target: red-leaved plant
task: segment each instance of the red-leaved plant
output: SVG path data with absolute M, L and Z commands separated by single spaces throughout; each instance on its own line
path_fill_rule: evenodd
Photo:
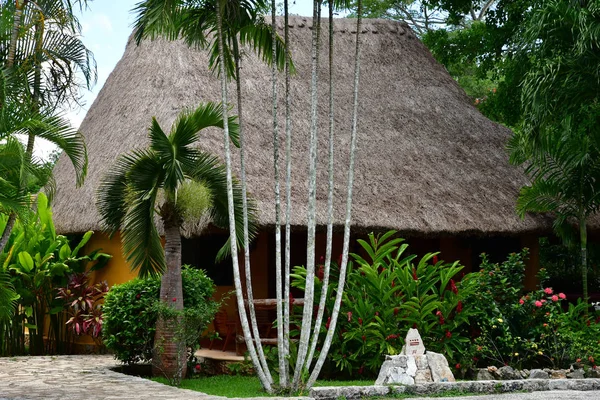
M 89 285 L 89 275 L 86 273 L 77 273 L 69 276 L 69 280 L 66 287 L 58 289 L 58 294 L 57 298 L 65 301 L 65 308 L 70 316 L 66 324 L 77 335 L 90 335 L 94 338 L 98 338 L 101 334 L 102 326 L 102 304 L 105 296 L 109 289 L 106 281 L 101 282 L 93 285 Z

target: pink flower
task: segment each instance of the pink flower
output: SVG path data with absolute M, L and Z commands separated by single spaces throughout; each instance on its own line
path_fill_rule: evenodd
M 347 318 L 348 322 L 351 322 L 353 313 L 350 310 L 347 314 Z
M 525 303 L 524 299 L 521 298 L 519 301 L 519 304 L 523 305 Z
M 546 299 L 541 299 L 542 304 L 543 303 L 546 303 Z
M 557 295 L 553 295 L 552 298 L 551 298 L 553 302 L 555 302 L 559 300 L 559 297 Z
M 544 291 L 547 295 L 552 295 L 553 293 L 553 292 L 552 288 L 548 287 L 549 288 L 545 288 Z
M 463 306 L 462 301 L 458 301 L 457 308 L 456 306 L 457 313 L 458 313 L 462 312 Z
M 538 301 L 535 302 L 535 306 L 539 308 L 540 306 L 541 308 L 543 304 L 542 302 L 538 300 Z
M 559 293 L 558 296 L 560 299 L 566 299 L 566 295 L 563 293 Z

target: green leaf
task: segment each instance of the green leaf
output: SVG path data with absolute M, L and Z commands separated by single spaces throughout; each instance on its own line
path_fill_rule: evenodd
M 34 267 L 34 263 L 32 258 L 30 254 L 24 251 L 19 253 L 18 257 L 19 261 L 19 263 L 23 269 L 27 272 L 31 272 L 32 271 Z

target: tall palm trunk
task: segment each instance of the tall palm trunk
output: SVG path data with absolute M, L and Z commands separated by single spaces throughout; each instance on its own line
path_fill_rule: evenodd
M 250 248 L 248 225 L 247 190 L 247 186 L 245 166 L 245 143 L 244 128 L 243 109 L 242 111 L 243 102 L 241 88 L 241 58 L 237 36 L 234 34 L 232 38 L 233 44 L 233 51 L 236 74 L 236 86 L 239 128 L 240 154 L 241 181 L 242 191 L 242 200 L 244 233 L 244 256 L 245 272 L 247 296 L 251 326 L 257 349 L 259 359 L 266 376 L 271 383 L 273 382 L 266 360 L 260 338 L 253 300 L 253 289 L 251 273 Z
M 253 365 L 261 383 L 267 392 L 271 393 L 272 389 L 271 384 L 264 371 L 258 359 L 255 347 L 253 343 L 245 310 L 239 267 L 238 252 L 236 237 L 235 215 L 234 211 L 233 188 L 231 162 L 231 154 L 229 141 L 228 110 L 227 79 L 225 69 L 224 46 L 223 40 L 222 2 L 218 0 L 217 5 L 217 27 L 220 77 L 221 83 L 222 108 L 223 120 L 224 146 L 225 152 L 227 179 L 227 188 L 231 252 L 234 280 L 239 316 L 245 340 Z
M 588 289 L 587 268 L 587 232 L 586 217 L 584 213 L 581 213 L 579 218 L 580 236 L 580 255 L 582 275 L 583 298 L 586 303 L 589 303 Z
M 286 199 L 285 232 L 285 255 L 284 278 L 283 307 L 283 318 L 284 344 L 283 351 L 285 359 L 285 366 L 283 370 L 280 370 L 280 385 L 284 388 L 289 387 L 289 365 L 288 358 L 289 354 L 290 326 L 290 283 L 290 266 L 291 260 L 290 251 L 291 227 L 290 223 L 291 215 L 291 124 L 290 75 L 289 20 L 288 0 L 284 0 L 284 32 L 285 54 L 285 119 L 286 141 Z
M 318 78 L 319 43 L 319 19 L 321 0 L 313 0 L 313 21 L 311 55 L 312 59 L 311 98 L 311 118 L 309 164 L 309 182 L 308 215 L 307 228 L 308 232 L 306 269 L 307 271 L 302 322 L 302 326 L 300 334 L 298 351 L 292 386 L 294 390 L 298 389 L 305 364 L 312 324 L 312 318 L 314 298 L 315 252 L 316 208 L 316 183 L 317 149 L 318 138 L 317 134 L 318 112 L 318 88 L 317 84 Z
M 328 177 L 328 219 L 326 245 L 326 251 L 322 283 L 321 295 L 310 348 L 307 359 L 307 369 L 310 369 L 318 341 L 323 318 L 326 301 L 328 293 L 328 289 L 332 250 L 333 222 L 333 202 L 334 180 L 334 95 L 333 72 L 333 55 L 334 51 L 333 46 L 334 42 L 333 5 L 331 1 L 329 4 L 329 105 L 329 154 Z
M 175 320 L 167 318 L 159 313 L 156 328 L 152 363 L 153 375 L 162 376 L 179 381 L 186 375 L 187 363 L 187 355 L 185 338 L 180 328 L 182 326 L 181 315 L 177 316 Z M 181 268 L 181 238 L 180 229 L 181 221 L 174 209 L 174 205 L 168 201 L 161 210 L 165 234 L 165 252 L 166 270 L 161 279 L 160 300 L 163 306 L 171 307 L 175 310 L 183 310 L 183 298 Z
M 318 377 L 326 356 L 331 345 L 332 339 L 335 331 L 341 303 L 345 281 L 348 258 L 352 204 L 352 197 L 354 173 L 355 154 L 357 133 L 358 117 L 358 93 L 360 77 L 360 41 L 362 17 L 362 0 L 358 0 L 356 40 L 355 55 L 354 81 L 353 94 L 353 110 L 351 139 L 350 156 L 348 173 L 346 213 L 344 232 L 342 259 L 339 275 L 339 279 L 334 306 L 332 313 L 330 326 L 325 339 L 321 353 L 307 383 L 307 387 L 312 387 Z
M 29 0 L 16 0 L 16 7 L 13 22 L 12 34 L 11 35 L 9 47 L 9 52 L 6 66 L 11 69 L 14 65 L 16 54 L 16 50 L 20 28 L 21 28 L 22 18 L 23 12 Z
M 33 98 L 33 106 L 36 112 L 39 112 L 40 103 L 41 81 L 41 60 L 40 55 L 42 50 L 44 26 L 43 21 L 40 16 L 36 22 L 35 27 L 35 56 L 34 75 Z M 15 14 L 7 64 L 9 68 L 14 65 L 18 35 L 21 23 L 23 9 L 27 5 L 28 0 L 21 1 L 17 0 L 17 7 Z M 0 252 L 2 252 L 8 242 L 16 221 L 16 214 L 12 211 L 9 216 L 0 240 Z M 26 149 L 25 158 L 25 162 L 29 163 L 32 159 L 35 139 L 34 133 L 29 133 Z M 26 182 L 28 178 L 24 177 L 23 182 Z M 25 188 L 20 188 L 20 190 L 25 190 Z
M 276 280 L 276 297 L 277 303 L 276 307 L 277 325 L 278 360 L 279 368 L 285 376 L 286 365 L 283 325 L 282 292 L 282 275 L 281 252 L 281 230 L 280 183 L 279 160 L 279 145 L 278 106 L 276 49 L 277 37 L 276 14 L 276 0 L 271 0 L 272 57 L 273 61 L 271 74 L 272 86 L 272 116 L 274 166 L 275 196 L 275 258 Z

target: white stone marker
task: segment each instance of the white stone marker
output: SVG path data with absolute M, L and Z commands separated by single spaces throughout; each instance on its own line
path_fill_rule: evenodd
M 419 356 L 425 354 L 425 348 L 421 337 L 417 329 L 410 328 L 408 332 L 405 339 L 405 345 L 401 354 L 412 356 Z

